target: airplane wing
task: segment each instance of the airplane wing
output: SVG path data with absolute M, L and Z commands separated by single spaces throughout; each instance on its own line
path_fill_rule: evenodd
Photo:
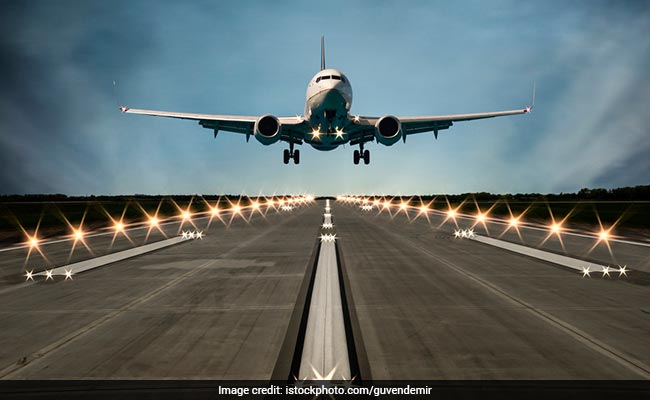
M 254 126 L 259 117 L 255 116 L 225 115 L 161 111 L 155 110 L 135 109 L 121 106 L 119 110 L 124 113 L 163 117 L 198 121 L 201 126 L 205 128 L 214 130 L 215 138 L 219 130 L 245 134 L 248 140 L 250 136 L 254 134 Z M 277 117 L 281 123 L 283 128 L 281 140 L 292 141 L 300 143 L 304 134 L 307 130 L 306 123 L 301 116 L 296 117 Z
M 440 130 L 448 129 L 456 122 L 466 121 L 490 118 L 530 113 L 534 106 L 535 92 L 535 85 L 533 85 L 531 105 L 526 108 L 502 111 L 478 113 L 429 116 L 397 116 L 396 118 L 400 121 L 402 129 L 402 138 L 404 142 L 407 135 L 425 132 L 434 132 L 436 139 Z M 351 120 L 352 124 L 347 130 L 351 135 L 351 145 L 374 140 L 374 126 L 381 117 L 368 117 L 358 116 Z
M 527 107 L 522 109 L 493 112 L 465 114 L 457 114 L 437 116 L 395 116 L 401 122 L 403 137 L 404 141 L 407 135 L 425 132 L 434 132 L 436 139 L 438 135 L 438 131 L 446 129 L 452 126 L 454 122 L 466 121 L 529 113 L 533 107 Z M 347 130 L 355 136 L 359 136 L 351 140 L 351 144 L 357 144 L 360 142 L 372 141 L 374 137 L 374 126 L 381 117 L 357 117 L 352 120 L 354 125 Z

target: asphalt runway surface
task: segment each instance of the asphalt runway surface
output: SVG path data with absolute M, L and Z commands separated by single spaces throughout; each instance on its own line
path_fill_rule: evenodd
M 650 247 L 611 242 L 609 247 L 590 238 L 562 235 L 562 241 L 541 231 L 520 230 L 524 243 L 547 250 L 603 264 L 628 265 L 628 277 L 602 277 L 598 273 L 584 279 L 578 271 L 474 241 L 454 238 L 455 223 L 430 213 L 428 219 L 414 211 L 395 215 L 360 210 L 358 206 L 331 201 L 332 218 L 349 307 L 355 333 L 357 357 L 365 378 L 377 380 L 501 379 L 650 379 Z M 305 307 L 303 293 L 315 260 L 325 204 L 321 201 L 287 211 L 257 212 L 247 220 L 237 217 L 227 226 L 219 221 L 195 220 L 196 229 L 205 231 L 203 240 L 192 240 L 75 275 L 69 280 L 25 282 L 23 270 L 44 264 L 35 252 L 25 266 L 26 249 L 0 252 L 0 378 L 8 379 L 271 379 L 292 356 L 295 321 Z M 60 265 L 134 246 L 120 236 L 111 247 L 112 234 L 87 239 L 93 255 L 80 244 L 70 257 L 71 241 L 41 246 L 50 263 Z M 487 225 L 491 236 L 522 243 L 515 233 L 501 234 L 505 226 Z M 143 244 L 147 229 L 129 232 L 134 244 Z M 163 228 L 169 238 L 179 233 L 178 223 Z M 460 228 L 472 227 L 473 221 L 457 220 Z M 148 241 L 163 239 L 161 232 L 153 231 Z M 475 233 L 486 234 L 480 224 Z

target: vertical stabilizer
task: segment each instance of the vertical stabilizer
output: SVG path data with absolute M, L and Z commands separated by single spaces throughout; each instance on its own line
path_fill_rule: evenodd
M 321 71 L 325 69 L 325 58 L 324 39 L 324 35 L 322 35 L 321 40 Z

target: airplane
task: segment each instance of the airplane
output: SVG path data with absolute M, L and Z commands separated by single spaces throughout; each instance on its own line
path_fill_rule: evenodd
M 220 130 L 245 134 L 247 143 L 252 135 L 263 145 L 270 145 L 280 141 L 288 143 L 289 148 L 283 151 L 283 163 L 288 165 L 290 158 L 298 165 L 300 161 L 300 151 L 293 146 L 305 143 L 320 151 L 330 151 L 344 144 L 359 145 L 359 149 L 353 151 L 353 162 L 358 165 L 361 159 L 366 165 L 370 163 L 370 152 L 363 147 L 365 143 L 375 141 L 383 145 L 390 146 L 402 139 L 405 144 L 407 135 L 432 131 L 437 140 L 439 130 L 448 129 L 456 122 L 530 113 L 534 105 L 535 86 L 533 86 L 531 105 L 525 108 L 505 111 L 464 114 L 404 117 L 389 115 L 378 117 L 351 115 L 352 93 L 351 83 L 345 74 L 335 69 L 325 67 L 325 55 L 324 36 L 321 36 L 321 69 L 309 82 L 307 89 L 304 114 L 290 117 L 278 117 L 272 114 L 257 116 L 223 115 L 160 111 L 119 107 L 123 113 L 148 115 L 198 121 L 202 127 L 213 130 L 215 139 Z

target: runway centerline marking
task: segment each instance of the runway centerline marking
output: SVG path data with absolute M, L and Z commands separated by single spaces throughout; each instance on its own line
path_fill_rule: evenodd
M 302 351 L 298 376 L 298 380 L 343 380 L 348 382 L 352 377 L 343 311 L 343 302 L 341 296 L 341 278 L 338 272 L 338 264 L 336 252 L 336 234 L 320 234 L 320 248 L 317 262 Z M 326 200 L 324 219 L 324 224 L 332 224 L 330 211 L 329 200 Z

